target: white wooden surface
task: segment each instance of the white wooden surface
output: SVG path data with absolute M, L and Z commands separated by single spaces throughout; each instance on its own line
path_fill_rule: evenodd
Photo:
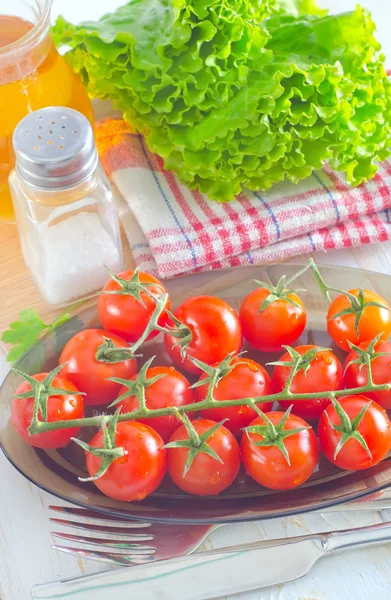
M 58 554 L 52 550 L 47 506 L 57 500 L 29 483 L 13 469 L 1 453 L 0 456 L 0 600 L 29 600 L 31 585 L 60 578 L 101 571 L 101 566 Z M 328 558 L 318 564 L 309 575 L 299 581 L 233 597 L 229 600 L 389 600 L 391 596 L 391 545 L 351 552 Z M 343 528 L 391 520 L 391 510 L 364 514 L 357 513 L 302 516 L 253 524 L 227 526 L 218 531 L 205 543 L 205 547 L 217 547 L 261 539 L 289 536 L 318 531 Z M 338 251 L 317 255 L 317 262 L 360 267 L 391 274 L 391 243 L 357 249 Z M 88 0 L 81 2 L 74 0 L 54 0 L 54 11 L 74 20 L 94 18 L 112 9 L 120 0 Z M 391 62 L 391 40 L 389 34 L 391 19 L 391 0 L 363 0 L 363 4 L 372 10 L 379 29 L 378 37 L 382 42 Z M 354 0 L 319 0 L 323 5 L 339 11 L 348 10 L 354 7 Z M 8 369 L 4 357 L 0 355 L 0 381 Z M 99 113 L 107 111 L 107 105 L 100 108 Z

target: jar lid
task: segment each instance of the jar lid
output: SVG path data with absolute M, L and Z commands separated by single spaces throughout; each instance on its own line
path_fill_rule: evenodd
M 13 143 L 16 159 L 16 169 L 20 176 L 28 183 L 40 188 L 58 189 L 70 187 L 80 183 L 90 175 L 97 168 L 98 159 L 93 130 L 87 118 L 79 112 L 69 108 L 61 107 L 48 107 L 30 113 L 18 123 L 13 135 Z

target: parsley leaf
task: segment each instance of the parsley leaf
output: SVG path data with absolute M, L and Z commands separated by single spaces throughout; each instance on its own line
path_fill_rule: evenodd
M 19 319 L 13 322 L 9 325 L 9 329 L 4 332 L 1 338 L 2 341 L 13 346 L 8 353 L 7 358 L 12 365 L 33 345 L 39 340 L 42 334 L 53 330 L 57 327 L 71 318 L 70 313 L 64 313 L 55 318 L 53 322 L 49 324 L 45 324 L 33 308 L 27 308 L 19 312 Z

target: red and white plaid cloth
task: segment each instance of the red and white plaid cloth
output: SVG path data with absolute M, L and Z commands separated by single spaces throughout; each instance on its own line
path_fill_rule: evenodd
M 121 211 L 124 225 L 136 262 L 140 268 L 166 279 L 184 273 L 228 267 L 279 261 L 314 251 L 357 246 L 391 239 L 391 161 L 384 162 L 373 180 L 357 188 L 348 187 L 340 176 L 326 166 L 299 184 L 283 183 L 277 184 L 269 191 L 256 193 L 245 190 L 236 201 L 224 204 L 210 201 L 197 191 L 191 191 L 171 172 L 163 170 L 162 160 L 148 150 L 143 137 L 133 133 L 122 120 L 108 120 L 98 124 L 97 139 L 103 165 L 126 202 L 126 209 Z M 130 215 L 128 206 L 135 218 Z

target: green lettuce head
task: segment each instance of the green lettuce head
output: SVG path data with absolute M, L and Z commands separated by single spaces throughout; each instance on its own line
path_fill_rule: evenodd
M 387 158 L 391 126 L 391 88 L 384 69 L 384 57 L 373 34 L 375 27 L 368 12 L 358 6 L 354 12 L 328 16 L 310 0 L 133 0 L 98 21 L 72 25 L 60 17 L 53 30 L 55 44 L 71 46 L 66 56 L 74 70 L 79 73 L 92 96 L 112 99 L 133 127 L 144 134 L 149 148 L 162 157 L 166 168 L 175 171 L 183 182 L 219 201 L 231 201 L 244 187 L 263 191 L 285 178 L 297 183 L 328 160 L 333 168 L 344 171 L 349 182 L 356 185 L 373 177 L 377 169 L 376 161 Z

